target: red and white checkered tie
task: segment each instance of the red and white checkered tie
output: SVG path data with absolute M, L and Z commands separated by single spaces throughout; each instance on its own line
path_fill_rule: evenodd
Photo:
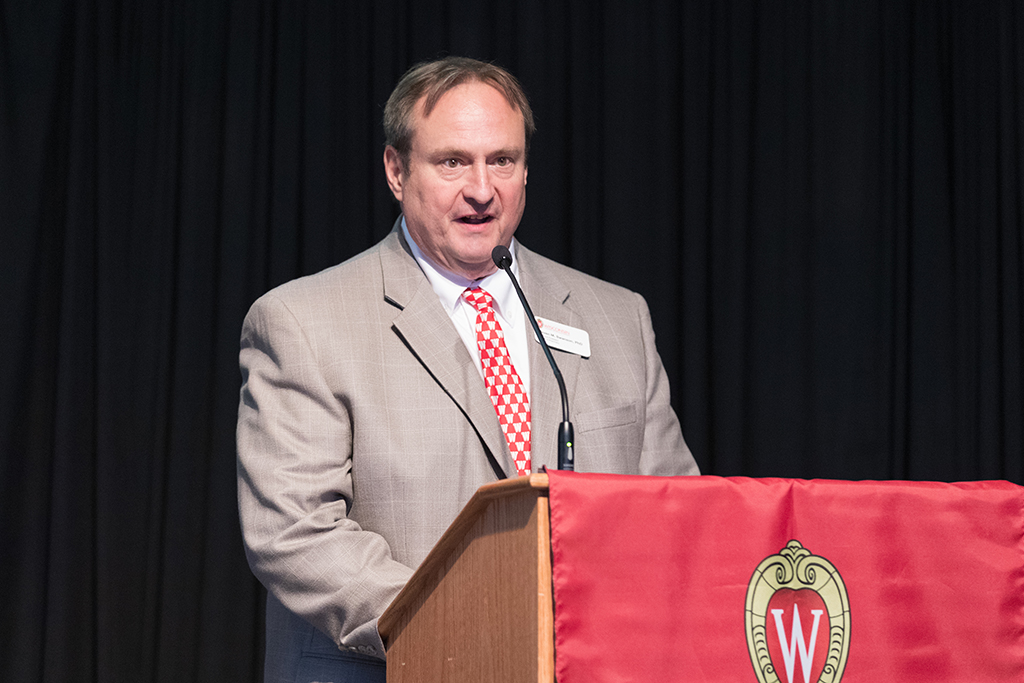
M 520 378 L 513 365 L 506 346 L 502 329 L 498 323 L 492 306 L 493 297 L 481 288 L 466 289 L 462 296 L 477 309 L 476 329 L 477 343 L 486 386 L 504 432 L 519 475 L 529 474 L 531 466 L 530 449 L 530 431 L 531 417 L 529 401 Z

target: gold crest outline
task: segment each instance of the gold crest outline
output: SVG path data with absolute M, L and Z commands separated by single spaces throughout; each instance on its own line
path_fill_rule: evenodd
M 750 658 L 759 683 L 782 683 L 770 659 L 767 638 L 767 614 L 769 602 L 776 591 L 783 588 L 813 590 L 821 597 L 826 607 L 829 623 L 829 647 L 824 668 L 816 683 L 839 683 L 846 666 L 850 644 L 851 613 L 847 589 L 837 569 L 825 558 L 814 555 L 797 540 L 790 540 L 778 554 L 767 557 L 755 569 L 748 585 L 745 609 L 745 630 Z

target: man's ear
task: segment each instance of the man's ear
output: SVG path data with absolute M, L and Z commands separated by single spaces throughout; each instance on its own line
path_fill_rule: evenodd
M 401 156 L 395 148 L 389 145 L 385 148 L 383 161 L 388 184 L 394 196 L 398 202 L 402 202 L 402 197 L 403 185 L 405 177 L 405 171 Z

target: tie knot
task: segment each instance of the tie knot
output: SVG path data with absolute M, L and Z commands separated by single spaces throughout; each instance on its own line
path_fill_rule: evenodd
M 493 298 L 491 295 L 481 288 L 467 288 L 463 293 L 464 299 L 476 308 L 480 313 L 492 308 Z

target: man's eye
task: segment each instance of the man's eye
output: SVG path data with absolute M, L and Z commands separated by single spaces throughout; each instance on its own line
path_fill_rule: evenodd
M 502 167 L 507 166 L 512 164 L 512 160 L 507 157 L 500 157 L 495 162 L 497 166 Z
M 459 161 L 454 158 L 443 160 L 442 164 L 445 168 L 452 169 L 456 169 L 459 165 Z

